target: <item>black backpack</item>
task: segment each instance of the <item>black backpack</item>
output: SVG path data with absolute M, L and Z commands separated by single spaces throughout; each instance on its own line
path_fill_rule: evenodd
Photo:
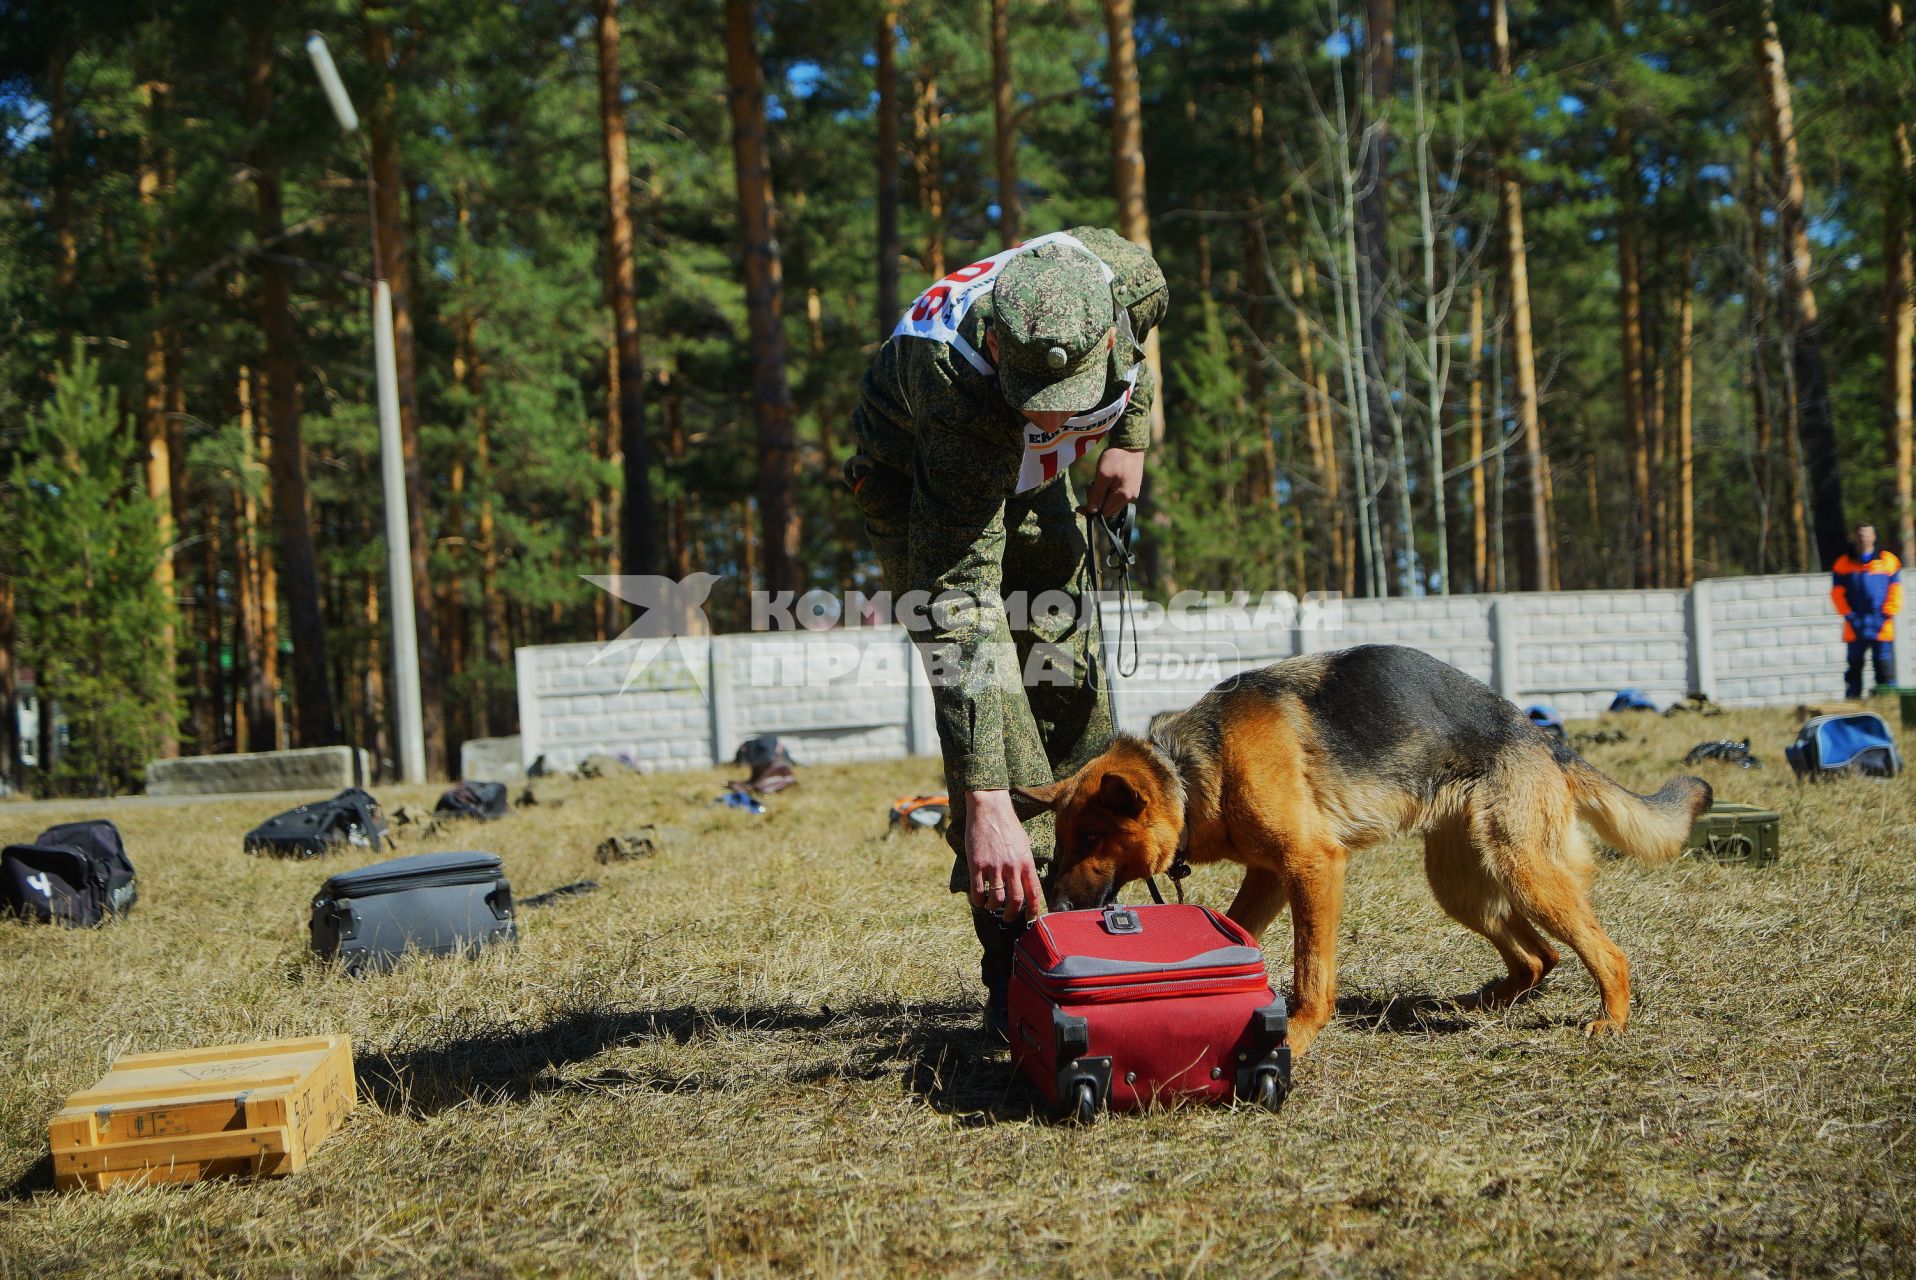
M 488 821 L 505 816 L 508 811 L 508 791 L 505 783 L 476 781 L 462 783 L 444 793 L 437 802 L 434 812 L 451 817 L 466 818 Z
M 388 829 L 377 801 L 361 788 L 348 788 L 329 800 L 303 805 L 272 817 L 246 834 L 243 847 L 249 853 L 308 858 L 324 854 L 339 845 L 351 845 L 377 850 L 388 837 Z
M 108 914 L 125 914 L 137 899 L 135 874 L 116 826 L 108 820 L 61 823 L 42 832 L 32 843 L 8 846 L 0 855 L 0 907 L 25 917 L 74 927 L 101 924 Z

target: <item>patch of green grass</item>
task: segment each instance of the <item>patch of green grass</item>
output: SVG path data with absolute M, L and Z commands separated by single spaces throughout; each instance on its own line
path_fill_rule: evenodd
M 1796 720 L 1782 711 L 1717 718 L 1612 717 L 1630 740 L 1589 749 L 1592 760 L 1639 790 L 1658 784 L 1697 739 L 1751 735 L 1765 770 L 1702 766 L 1721 795 L 1783 812 L 1783 858 L 1776 867 L 1603 862 L 1596 910 L 1633 964 L 1634 1017 L 1625 1037 L 1586 1042 L 1575 1025 L 1596 1010 L 1594 986 L 1571 956 L 1536 997 L 1503 1014 L 1454 1013 L 1440 1004 L 1498 971 L 1491 948 L 1440 914 L 1408 841 L 1354 859 L 1341 941 L 1341 1013 L 1302 1061 L 1284 1111 L 1191 1108 L 1108 1118 L 1086 1132 L 1049 1124 L 978 1033 L 974 943 L 935 836 L 882 840 L 890 800 L 938 784 L 930 762 L 806 769 L 763 819 L 710 806 L 724 773 L 540 783 L 541 805 L 402 848 L 483 848 L 501 853 L 518 896 L 589 877 L 602 889 L 523 914 L 521 946 L 355 981 L 307 959 L 306 904 L 326 874 L 373 859 L 361 852 L 303 863 L 246 858 L 238 839 L 264 808 L 244 801 L 115 809 L 141 876 L 142 901 L 129 919 L 80 933 L 0 923 L 0 1275 L 1048 1274 L 1113 1275 L 1455 1274 L 1872 1275 L 1910 1271 L 1916 1014 L 1916 805 L 1907 779 L 1799 787 L 1780 756 Z M 331 1031 L 354 1036 L 362 1105 L 298 1177 L 90 1194 L 49 1191 L 45 1123 L 67 1094 L 95 1082 L 117 1053 Z M 644 860 L 599 866 L 596 843 L 646 821 L 681 826 L 689 837 Z M 78 807 L 0 807 L 0 838 L 24 837 Z M 1235 870 L 1204 867 L 1188 884 L 1198 901 L 1228 903 Z M 1280 986 L 1288 980 L 1288 924 L 1265 939 Z M 389 808 L 430 792 L 382 788 Z

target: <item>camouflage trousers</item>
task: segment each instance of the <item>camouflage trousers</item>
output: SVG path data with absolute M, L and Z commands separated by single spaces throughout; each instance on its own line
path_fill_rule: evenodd
M 1109 746 L 1113 731 L 1097 619 L 1082 603 L 1087 589 L 1085 519 L 1075 511 L 1079 503 L 1069 472 L 1053 483 L 1007 500 L 1004 512 L 1005 538 L 1000 594 L 1008 598 L 1019 592 L 1032 599 L 1047 591 L 1065 592 L 1074 607 L 1054 614 L 1029 609 L 1029 618 L 1014 618 L 1012 638 L 1021 671 L 1030 663 L 1033 646 L 1047 644 L 1069 659 L 1073 682 L 1040 682 L 1024 686 L 1031 717 L 1007 716 L 1003 747 L 1009 780 L 1018 787 L 1043 785 L 1077 770 Z M 873 462 L 856 496 L 888 590 L 896 596 L 908 589 L 910 476 Z M 1006 925 L 988 912 L 972 908 L 973 925 L 982 948 L 981 979 L 993 992 L 1001 992 L 1011 976 L 1012 948 L 1025 925 Z M 948 885 L 952 893 L 968 893 L 970 880 L 965 852 L 964 797 L 954 793 L 946 838 L 955 854 Z M 1048 861 L 1055 839 L 1052 815 L 1044 812 L 1024 822 L 1041 870 Z

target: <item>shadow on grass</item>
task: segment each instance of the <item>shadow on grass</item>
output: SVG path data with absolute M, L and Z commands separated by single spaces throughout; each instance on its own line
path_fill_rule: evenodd
M 360 1052 L 354 1066 L 362 1094 L 385 1111 L 425 1117 L 466 1102 L 520 1101 L 542 1094 L 647 1091 L 675 1093 L 732 1092 L 769 1086 L 802 1086 L 838 1080 L 873 1080 L 895 1075 L 933 1107 L 977 1124 L 1029 1117 L 1035 1102 L 1016 1079 L 1004 1051 L 983 1041 L 976 1004 L 875 1001 L 842 1007 L 680 1005 L 646 1010 L 580 1010 L 533 1028 L 491 1030 L 400 1053 Z M 615 1066 L 583 1075 L 566 1070 L 616 1048 L 666 1041 L 710 1044 L 713 1068 L 680 1073 L 660 1066 Z
M 1493 978 L 1474 991 L 1443 997 L 1424 992 L 1388 996 L 1344 995 L 1336 1000 L 1336 1017 L 1347 1022 L 1349 1029 L 1390 1034 L 1453 1035 L 1482 1024 L 1487 1019 L 1510 1018 L 1516 1010 L 1523 1009 L 1544 994 L 1544 988 L 1536 988 L 1519 997 L 1513 1006 L 1491 1009 L 1469 1008 L 1464 1002 L 1486 993 L 1497 980 Z M 1571 1013 L 1529 1015 L 1516 1024 L 1536 1029 L 1581 1025 L 1583 1018 Z
M 51 1153 L 42 1155 L 24 1170 L 0 1192 L 0 1201 L 25 1200 L 40 1192 L 53 1189 L 53 1164 Z
M 1391 1033 L 1455 1034 L 1469 1029 L 1473 1022 L 1459 1010 L 1456 997 L 1443 997 L 1424 992 L 1380 997 L 1365 995 L 1342 995 L 1335 1002 L 1335 1016 L 1352 1024 L 1354 1029 Z

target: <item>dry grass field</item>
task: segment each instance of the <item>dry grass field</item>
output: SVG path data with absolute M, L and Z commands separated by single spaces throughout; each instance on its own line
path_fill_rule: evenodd
M 1687 860 L 1658 870 L 1606 860 L 1595 892 L 1599 915 L 1633 962 L 1636 1006 L 1626 1037 L 1586 1042 L 1575 1025 L 1595 1009 L 1594 985 L 1570 957 L 1537 998 L 1503 1014 L 1456 1013 L 1442 1004 L 1498 971 L 1491 948 L 1440 915 L 1407 842 L 1355 859 L 1343 929 L 1340 1015 L 1313 1046 L 1283 1111 L 1175 1109 L 1072 1129 L 1047 1122 L 978 1032 L 972 940 L 936 837 L 881 840 L 890 799 L 937 783 L 931 763 L 812 768 L 760 818 L 709 805 L 727 772 L 539 784 L 540 805 L 401 849 L 482 848 L 501 853 L 518 896 L 591 877 L 600 891 L 524 912 L 520 947 L 354 980 L 308 959 L 305 904 L 326 874 L 370 859 L 362 851 L 301 864 L 244 857 L 239 835 L 269 808 L 258 802 L 113 806 L 141 875 L 142 901 L 129 919 L 80 933 L 0 923 L 0 1275 L 651 1275 L 1878 1275 L 1916 1272 L 1916 1157 L 1911 1138 L 1916 1046 L 1916 799 L 1909 779 L 1799 787 L 1781 758 L 1796 718 L 1784 711 L 1616 720 L 1629 740 L 1586 749 L 1595 763 L 1640 789 L 1661 781 L 1698 739 L 1750 735 L 1766 769 L 1703 768 L 1723 798 L 1765 803 L 1785 816 L 1783 860 L 1764 870 Z M 65 1095 L 93 1083 L 117 1053 L 332 1031 L 353 1036 L 362 1105 L 298 1177 L 90 1194 L 52 1192 L 44 1126 Z M 678 825 L 689 837 L 649 859 L 599 866 L 596 843 L 646 821 Z M 0 839 L 100 806 L 0 806 Z M 1232 872 L 1203 868 L 1190 883 L 1199 901 L 1228 902 Z M 1273 971 L 1287 981 L 1289 942 L 1282 922 L 1269 940 Z M 388 809 L 427 793 L 382 788 Z

